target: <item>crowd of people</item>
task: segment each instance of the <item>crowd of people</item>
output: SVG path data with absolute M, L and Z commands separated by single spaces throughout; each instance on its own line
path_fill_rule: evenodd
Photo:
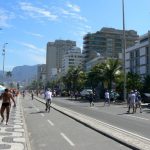
M 4 120 L 4 112 L 6 109 L 6 124 L 8 123 L 10 110 L 11 106 L 11 101 L 13 101 L 14 105 L 15 108 L 16 106 L 15 97 L 18 96 L 19 92 L 17 90 L 13 89 L 9 90 L 10 89 L 5 89 L 3 93 L 0 96 L 0 100 L 2 100 L 2 103 L 0 111 L 1 117 L 1 124 Z M 140 109 L 140 113 L 142 113 L 141 98 L 140 92 L 137 90 L 131 90 L 129 94 L 128 95 L 127 104 L 128 108 L 127 113 L 130 113 L 131 108 L 132 109 L 132 113 L 136 113 L 138 107 Z M 43 92 L 44 96 L 45 101 L 46 99 L 45 107 L 45 111 L 49 111 L 50 111 L 50 107 L 49 110 L 48 110 L 48 106 L 50 106 L 52 101 L 52 97 L 55 97 L 56 95 L 56 91 L 53 91 L 49 88 L 47 88 L 47 90 Z M 104 107 L 107 103 L 109 107 L 111 102 L 111 101 L 115 102 L 117 98 L 118 94 L 113 91 L 105 90 L 104 97 Z M 90 107 L 93 106 L 94 106 L 95 94 L 94 92 L 89 92 L 88 96 L 86 98 L 88 101 L 89 99 Z M 34 95 L 38 96 L 37 92 L 32 90 L 31 92 L 30 90 L 31 96 L 32 101 L 34 99 Z M 26 91 L 24 89 L 21 93 L 24 99 Z M 75 93 L 74 96 L 76 100 L 77 98 L 76 94 Z M 70 94 L 71 98 L 73 97 L 73 94 Z

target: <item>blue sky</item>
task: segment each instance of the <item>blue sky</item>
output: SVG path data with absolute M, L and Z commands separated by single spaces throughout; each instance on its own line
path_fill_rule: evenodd
M 5 70 L 11 71 L 13 67 L 17 66 L 26 65 L 33 65 L 38 64 L 45 63 L 46 47 L 47 42 L 51 41 L 55 41 L 57 39 L 69 40 L 73 40 L 77 42 L 77 46 L 82 48 L 83 38 L 84 35 L 89 32 L 95 32 L 99 30 L 103 27 L 111 27 L 119 29 L 122 29 L 122 0 L 0 0 L 0 27 L 3 30 L 0 30 L 0 49 L 1 53 L 2 53 L 3 45 L 7 42 L 6 48 Z M 125 17 L 126 29 L 133 29 L 137 31 L 139 35 L 145 34 L 150 28 L 150 0 L 125 0 Z M 3 60 L 2 55 L 0 55 L 0 70 L 2 70 Z

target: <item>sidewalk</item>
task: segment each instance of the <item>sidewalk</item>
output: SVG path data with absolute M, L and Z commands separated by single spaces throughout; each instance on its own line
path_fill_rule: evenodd
M 5 125 L 5 120 L 4 122 L 0 124 L 0 150 L 31 150 L 28 147 L 26 135 L 26 126 L 24 120 L 23 112 L 21 103 L 21 99 L 18 97 L 19 98 L 15 98 L 16 102 L 16 108 L 12 107 L 11 108 L 10 117 L 8 123 L 8 125 Z M 0 118 L 1 120 L 1 116 Z

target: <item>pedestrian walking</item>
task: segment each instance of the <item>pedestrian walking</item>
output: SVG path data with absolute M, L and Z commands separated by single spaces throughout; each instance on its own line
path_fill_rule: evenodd
M 89 91 L 88 100 L 89 98 L 90 107 L 93 106 L 94 106 L 94 101 L 93 103 L 94 99 L 94 95 L 92 91 Z
M 130 108 L 134 108 L 133 109 L 132 113 L 135 113 L 135 106 L 136 96 L 133 90 L 132 89 L 128 97 L 128 109 L 127 113 L 130 113 Z
M 9 91 L 8 89 L 5 89 L 4 93 L 2 93 L 2 96 L 1 94 L 0 99 L 2 99 L 1 112 L 1 116 L 2 118 L 1 123 L 3 123 L 4 119 L 4 112 L 6 108 L 6 125 L 7 125 L 9 118 L 11 103 L 11 99 L 13 101 L 14 105 L 15 108 L 16 106 L 16 104 L 14 99 L 12 95 Z
M 31 95 L 32 101 L 34 98 L 34 93 L 35 92 L 31 91 Z
M 104 105 L 104 107 L 107 102 L 110 107 L 110 95 L 108 90 L 105 91 L 105 96 Z
M 141 113 L 142 113 L 142 109 L 141 100 L 141 96 L 139 91 L 137 90 L 135 90 L 136 99 L 135 102 L 135 113 L 137 109 L 139 106 L 140 112 Z
M 45 101 L 46 99 L 45 107 L 46 105 L 45 111 L 49 111 L 48 112 L 50 111 L 50 107 L 52 99 L 52 93 L 50 89 L 48 88 L 46 92 L 45 93 Z

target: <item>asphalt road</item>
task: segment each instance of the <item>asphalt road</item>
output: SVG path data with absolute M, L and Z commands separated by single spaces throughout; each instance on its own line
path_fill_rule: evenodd
M 84 114 L 94 118 L 112 125 L 120 128 L 131 132 L 139 135 L 150 139 L 150 109 L 146 108 L 143 109 L 143 113 L 140 113 L 138 109 L 136 114 L 128 114 L 126 113 L 127 109 L 127 106 L 125 105 L 117 105 L 105 106 L 104 108 L 103 103 L 95 103 L 95 105 L 94 107 L 90 107 L 88 102 L 84 102 L 71 100 L 67 100 L 66 98 L 53 98 L 53 103 L 54 103 L 60 106 L 76 111 L 76 112 Z
M 124 146 L 121 144 L 108 138 L 93 130 L 74 120 L 59 112 L 54 110 L 55 109 L 51 109 L 50 113 L 46 113 L 44 110 L 45 108 L 43 104 L 35 100 L 31 100 L 31 98 L 26 96 L 23 102 L 23 106 L 26 122 L 29 135 L 29 139 L 31 144 L 31 149 L 34 150 L 87 150 L 92 150 L 90 149 L 97 150 L 128 150 L 129 148 Z M 68 103 L 67 101 L 64 102 Z

